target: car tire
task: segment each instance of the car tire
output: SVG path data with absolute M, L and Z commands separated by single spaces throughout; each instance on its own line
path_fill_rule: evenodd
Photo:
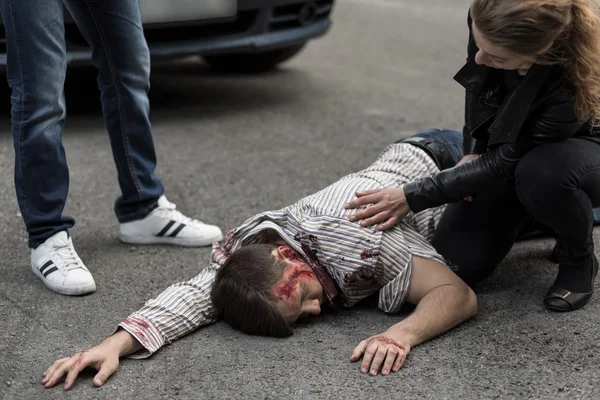
M 258 73 L 268 71 L 274 68 L 278 65 L 290 59 L 302 50 L 306 43 L 303 43 L 265 52 L 257 53 L 239 53 L 219 55 L 208 55 L 203 57 L 207 64 L 213 69 L 219 72 L 238 73 Z

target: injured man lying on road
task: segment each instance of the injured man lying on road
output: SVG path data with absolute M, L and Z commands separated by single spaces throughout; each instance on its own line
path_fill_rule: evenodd
M 229 232 L 223 244 L 214 243 L 210 263 L 193 279 L 173 285 L 121 322 L 115 333 L 94 347 L 56 361 L 44 373 L 42 384 L 51 388 L 67 373 L 65 388 L 70 388 L 80 371 L 89 366 L 99 370 L 92 382 L 99 387 L 118 369 L 119 357 L 146 358 L 164 346 L 200 327 L 221 319 L 246 334 L 282 337 L 292 335 L 292 325 L 300 318 L 320 313 L 322 307 L 350 307 L 378 292 L 378 308 L 387 313 L 398 313 L 405 302 L 417 305 L 411 314 L 382 333 L 365 339 L 357 345 L 350 357 L 351 362 L 362 359 L 360 372 L 387 375 L 400 369 L 411 348 L 445 332 L 476 314 L 477 302 L 474 292 L 459 279 L 429 243 L 442 212 L 440 207 L 409 216 L 392 228 L 384 231 L 349 221 L 350 211 L 345 206 L 361 191 L 389 187 L 396 187 L 454 165 L 460 156 L 460 136 L 457 132 L 431 130 L 388 146 L 368 168 L 344 177 L 326 188 L 283 209 L 260 213 Z

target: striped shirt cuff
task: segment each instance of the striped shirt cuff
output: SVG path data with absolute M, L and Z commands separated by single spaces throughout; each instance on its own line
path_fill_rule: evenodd
M 118 326 L 125 330 L 137 339 L 144 348 L 141 350 L 127 356 L 127 357 L 137 359 L 146 358 L 150 356 L 165 344 L 164 340 L 159 330 L 148 320 L 138 315 L 132 314 L 121 322 Z

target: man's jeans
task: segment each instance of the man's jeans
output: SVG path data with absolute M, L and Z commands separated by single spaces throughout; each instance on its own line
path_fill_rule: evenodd
M 440 170 L 454 167 L 463 157 L 463 152 L 462 147 L 463 139 L 462 134 L 454 130 L 428 129 L 399 140 L 398 142 L 407 142 L 413 144 L 427 152 L 436 163 Z
M 451 130 L 430 129 L 422 131 L 400 140 L 397 142 L 411 142 L 426 150 L 436 162 L 441 169 L 450 168 L 456 165 L 463 156 L 463 149 L 462 145 L 463 139 L 462 133 Z M 534 221 L 521 233 L 521 238 L 525 238 L 543 236 L 547 236 L 546 228 Z M 600 207 L 593 210 L 594 225 L 600 225 Z
M 6 35 L 8 82 L 12 90 L 12 124 L 15 153 L 15 183 L 18 201 L 30 239 L 29 246 L 36 247 L 54 234 L 72 227 L 75 220 L 62 215 L 69 189 L 69 175 L 62 139 L 66 113 L 65 100 L 63 91 L 66 71 L 66 53 L 63 5 L 62 0 L 0 0 L 0 12 L 4 21 Z M 149 52 L 144 38 L 137 0 L 64 0 L 82 33 L 93 49 L 93 60 L 99 71 L 98 81 L 105 120 L 117 169 L 118 179 L 122 194 L 115 202 L 115 211 L 120 223 L 143 218 L 153 209 L 165 189 L 155 175 L 156 157 L 151 133 L 148 96 L 150 67 Z

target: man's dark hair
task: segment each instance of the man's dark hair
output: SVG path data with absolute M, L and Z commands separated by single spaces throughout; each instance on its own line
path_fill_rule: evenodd
M 272 244 L 255 244 L 246 246 L 234 251 L 218 272 L 211 291 L 211 299 L 218 312 L 229 325 L 247 334 L 256 335 L 282 337 L 287 337 L 293 334 L 292 327 L 277 307 L 277 299 L 273 292 L 276 284 L 283 276 L 287 263 L 276 258 L 271 252 L 279 246 Z

